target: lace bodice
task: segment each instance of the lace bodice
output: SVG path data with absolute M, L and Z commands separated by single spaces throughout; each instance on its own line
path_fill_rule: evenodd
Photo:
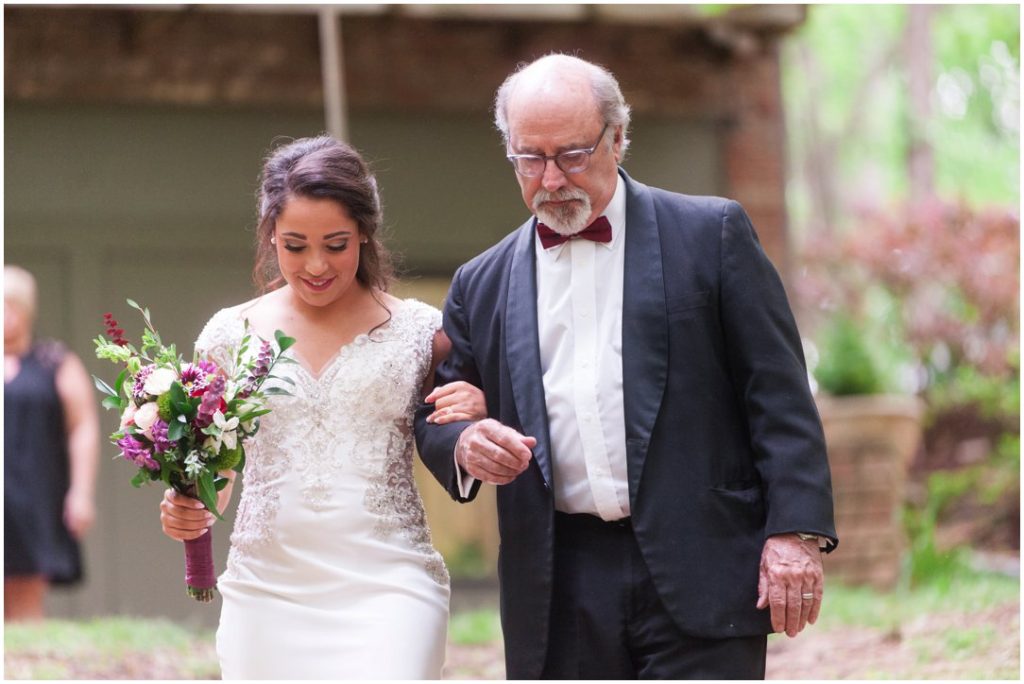
M 289 349 L 286 353 L 295 363 L 279 363 L 272 374 L 290 379 L 294 384 L 273 380 L 267 381 L 289 390 L 290 396 L 269 396 L 270 414 L 264 416 L 258 434 L 245 443 L 246 461 L 242 479 L 243 487 L 232 538 L 226 576 L 236 572 L 239 563 L 265 545 L 277 543 L 289 524 L 322 525 L 327 536 L 339 529 L 335 518 L 344 515 L 346 525 L 366 515 L 365 526 L 377 540 L 400 541 L 422 557 L 431 576 L 440 584 L 448 581 L 444 564 L 432 546 L 421 500 L 413 478 L 412 416 L 419 399 L 421 385 L 430 367 L 432 339 L 441 322 L 440 311 L 420 302 L 407 299 L 394 308 L 390 322 L 342 347 L 316 377 L 300 363 Z M 240 306 L 219 311 L 206 326 L 195 343 L 198 353 L 228 368 L 245 330 Z M 361 514 L 346 508 L 355 492 L 361 500 Z M 282 496 L 290 507 L 301 509 L 282 517 Z M 252 354 L 259 344 L 250 344 Z

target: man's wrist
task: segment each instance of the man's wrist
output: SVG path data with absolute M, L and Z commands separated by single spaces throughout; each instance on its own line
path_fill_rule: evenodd
M 825 549 L 827 546 L 827 540 L 819 535 L 811 533 L 800 532 L 796 532 L 798 539 L 803 542 L 814 542 L 817 547 L 821 550 Z
M 466 434 L 466 430 L 463 430 L 459 435 L 455 445 L 454 454 L 456 466 L 464 472 L 468 472 L 464 464 L 465 448 L 463 442 Z
M 459 446 L 462 440 L 462 435 L 459 436 L 453 456 L 455 467 L 455 471 L 456 487 L 461 498 L 468 500 L 470 491 L 477 478 L 469 474 L 461 464 L 458 457 L 459 451 Z

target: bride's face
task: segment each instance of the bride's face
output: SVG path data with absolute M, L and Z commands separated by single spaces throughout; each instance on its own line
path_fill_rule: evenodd
M 297 296 L 307 304 L 318 307 L 327 306 L 343 299 L 359 286 L 356 278 L 361 244 L 358 226 L 343 206 L 333 200 L 302 197 L 294 197 L 286 203 L 276 222 L 275 243 L 279 267 L 284 278 Z

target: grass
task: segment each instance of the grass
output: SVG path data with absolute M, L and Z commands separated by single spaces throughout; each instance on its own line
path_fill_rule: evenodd
M 991 644 L 995 637 L 995 631 L 990 625 L 981 627 L 961 629 L 955 628 L 948 630 L 943 636 L 942 652 L 949 658 L 958 659 L 975 651 L 980 648 L 984 648 Z
M 20 650 L 41 649 L 66 653 L 95 653 L 106 656 L 118 656 L 128 653 L 149 648 L 156 644 L 168 649 L 186 652 L 198 636 L 213 638 L 211 634 L 198 635 L 172 622 L 164 620 L 143 620 L 125 617 L 109 617 L 81 621 L 51 620 L 37 623 L 5 624 L 4 644 L 6 649 Z
M 483 609 L 469 612 L 453 613 L 451 617 L 449 628 L 449 639 L 452 643 L 460 645 L 478 645 L 494 642 L 501 639 L 502 635 L 499 616 L 496 610 Z
M 1015 678 L 1019 675 L 1019 640 L 1014 649 L 997 626 L 986 623 L 980 613 L 1019 602 L 1019 579 L 992 574 L 960 571 L 954 577 L 890 593 L 829 583 L 821 616 L 812 632 L 836 642 L 834 649 L 841 652 L 844 630 L 869 630 L 903 635 L 902 647 L 909 662 L 875 661 L 863 652 L 852 657 L 863 661 L 863 668 L 854 671 L 856 679 L 936 678 L 938 665 L 959 679 L 973 672 L 976 679 Z M 211 631 L 190 629 L 165 620 L 108 617 L 80 621 L 50 620 L 36 624 L 6 624 L 4 636 L 6 678 L 12 679 L 205 679 L 219 676 Z M 500 645 L 501 631 L 497 610 L 487 609 L 453 613 L 449 627 L 450 657 L 462 650 L 464 658 Z M 484 668 L 494 666 L 489 655 L 487 661 L 470 659 L 458 665 L 465 676 L 477 679 L 499 675 Z M 923 623 L 930 625 L 926 631 L 918 627 Z
M 5 667 L 7 679 L 58 679 L 108 678 L 119 674 L 126 678 L 147 678 L 148 673 L 157 673 L 166 678 L 217 678 L 219 671 L 213 651 L 213 634 L 207 631 L 197 632 L 166 620 L 141 619 L 126 617 L 108 617 L 78 621 L 50 619 L 42 622 L 5 624 L 4 633 Z
M 925 615 L 947 612 L 972 612 L 982 610 L 1018 599 L 1020 594 L 1019 579 L 988 573 L 965 571 L 960 572 L 950 581 L 937 581 L 909 589 L 900 589 L 890 592 L 882 592 L 862 587 L 848 587 L 837 584 L 826 584 L 823 607 L 816 627 L 820 629 L 834 629 L 851 626 L 891 629 Z

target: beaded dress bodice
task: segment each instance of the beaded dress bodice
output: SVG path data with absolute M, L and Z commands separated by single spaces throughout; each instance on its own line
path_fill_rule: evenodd
M 344 345 L 316 376 L 303 366 L 290 349 L 284 353 L 295 362 L 277 364 L 272 374 L 292 381 L 268 380 L 291 393 L 267 398 L 271 413 L 263 417 L 259 432 L 245 444 L 246 461 L 225 579 L 256 578 L 268 581 L 295 571 L 304 571 L 307 582 L 334 582 L 332 572 L 379 550 L 381 542 L 419 558 L 430 577 L 443 586 L 449 581 L 443 561 L 432 545 L 423 507 L 414 479 L 412 418 L 430 362 L 433 336 L 440 327 L 440 311 L 420 302 L 407 299 L 394 308 L 389 323 Z M 208 323 L 196 343 L 197 351 L 218 363 L 230 365 L 230 355 L 246 333 L 239 307 L 220 311 Z

